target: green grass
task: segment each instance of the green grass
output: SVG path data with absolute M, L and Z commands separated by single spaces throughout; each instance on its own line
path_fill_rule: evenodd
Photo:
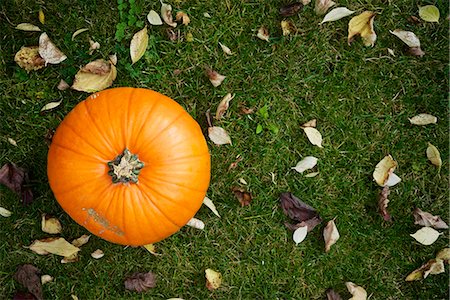
M 374 21 L 378 38 L 373 48 L 365 48 L 359 39 L 347 46 L 347 23 L 349 18 L 319 26 L 320 17 L 315 16 L 312 3 L 297 16 L 290 18 L 300 30 L 296 36 L 282 37 L 277 10 L 285 1 L 173 1 L 174 11 L 185 10 L 191 18 L 191 25 L 178 28 L 182 34 L 193 33 L 194 42 L 169 42 L 162 27 L 149 27 L 150 38 L 148 50 L 140 61 L 132 65 L 128 52 L 129 40 L 140 27 L 127 24 L 122 41 L 115 40 L 117 23 L 127 20 L 127 15 L 120 17 L 117 4 L 109 1 L 31 1 L 5 0 L 0 5 L 0 87 L 0 164 L 14 162 L 30 171 L 35 199 L 32 205 L 24 208 L 13 193 L 0 186 L 0 205 L 14 212 L 12 217 L 0 219 L 0 236 L 0 298 L 8 299 L 21 287 L 12 277 L 18 264 L 31 263 L 57 280 L 44 286 L 45 299 L 69 299 L 72 293 L 82 299 L 165 299 L 173 297 L 188 299 L 324 299 L 326 289 L 333 286 L 345 299 L 351 298 L 344 284 L 348 280 L 364 287 L 372 299 L 449 299 L 448 274 L 432 275 L 423 281 L 408 283 L 403 278 L 448 245 L 448 230 L 432 246 L 421 246 L 410 237 L 417 229 L 411 212 L 415 206 L 448 219 L 448 6 L 440 1 L 390 1 L 376 0 L 340 1 L 340 5 L 358 11 L 373 10 L 379 13 Z M 60 219 L 64 228 L 62 236 L 69 240 L 86 233 L 57 204 L 49 187 L 46 175 L 46 157 L 48 149 L 44 137 L 49 129 L 55 129 L 67 113 L 88 94 L 74 91 L 59 91 L 56 87 L 62 78 L 70 83 L 79 67 L 96 58 L 104 58 L 113 53 L 118 55 L 118 76 L 113 86 L 147 87 L 168 95 L 179 103 L 206 129 L 205 111 L 214 110 L 227 92 L 236 93 L 224 120 L 216 123 L 230 133 L 234 145 L 218 147 L 209 142 L 212 159 L 212 179 L 208 194 L 222 215 L 220 220 L 204 207 L 196 215 L 206 223 L 205 231 L 186 228 L 156 245 L 161 256 L 152 256 L 143 249 L 113 245 L 94 236 L 82 249 L 80 262 L 62 265 L 56 256 L 39 256 L 24 248 L 36 239 L 47 237 L 40 229 L 41 213 L 51 213 Z M 325 222 L 335 217 L 342 238 L 325 254 L 322 235 L 323 223 L 311 232 L 303 243 L 297 246 L 283 224 L 287 219 L 279 209 L 278 195 L 288 190 L 317 209 Z M 61 64 L 27 74 L 14 63 L 14 55 L 23 45 L 36 45 L 39 34 L 18 31 L 12 26 L 25 21 L 38 25 L 37 14 L 41 6 L 46 14 L 46 24 L 41 26 L 69 58 Z M 380 190 L 372 180 L 373 167 L 387 154 L 391 154 L 400 165 L 396 172 L 403 180 L 391 190 L 389 209 L 394 223 L 385 223 L 377 211 L 377 195 Z M 135 271 L 151 271 L 158 275 L 157 287 L 141 295 L 125 291 L 123 279 Z M 388 32 L 397 28 L 413 31 L 420 39 L 426 55 L 420 58 L 403 55 L 403 43 Z M 239 104 L 258 109 L 267 104 L 270 122 L 279 128 L 277 135 L 266 130 L 256 135 L 256 126 L 264 120 L 256 114 L 246 116 L 239 113 Z M 441 13 L 440 23 L 410 24 L 407 18 L 418 13 L 417 6 L 436 3 Z M 320 176 L 305 178 L 291 169 L 303 156 L 318 156 Z M 301 124 L 315 117 L 325 142 L 323 150 L 312 146 L 300 128 Z M 250 206 L 242 208 L 231 191 L 240 178 L 245 178 L 254 197 Z M 204 271 L 208 267 L 223 273 L 223 286 L 212 293 L 205 288 Z M 444 162 L 440 176 L 424 155 L 428 141 L 438 147 Z M 438 116 L 439 124 L 420 127 L 410 125 L 408 118 L 424 112 Z M 206 65 L 228 77 L 220 87 L 214 88 L 203 73 Z M 138 21 L 145 21 L 149 9 L 160 10 L 159 1 L 136 1 L 139 8 Z M 262 24 L 268 27 L 272 37 L 269 43 L 256 39 L 255 32 Z M 38 113 L 44 104 L 64 98 L 59 109 L 44 115 Z M 88 56 L 88 35 L 101 44 L 100 50 L 92 56 Z M 106 253 L 104 258 L 94 261 L 89 254 L 99 247 Z M 72 32 L 86 26 L 91 30 L 71 42 Z M 218 45 L 219 41 L 231 48 L 234 56 L 226 57 Z M 238 154 L 244 157 L 235 170 L 227 170 Z M 17 140 L 17 148 L 8 143 L 7 137 Z M 395 50 L 396 57 L 389 57 L 387 48 Z M 172 74 L 175 69 L 183 70 L 180 75 Z M 213 18 L 204 18 L 203 12 L 208 12 Z

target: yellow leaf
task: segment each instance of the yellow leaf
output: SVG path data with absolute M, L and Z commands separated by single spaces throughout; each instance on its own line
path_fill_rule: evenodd
M 154 244 L 146 244 L 148 245 L 143 245 L 144 248 L 152 254 L 156 256 L 162 255 L 156 252 L 156 248 Z
M 39 20 L 41 24 L 44 24 L 45 22 L 45 17 L 44 13 L 42 9 L 40 9 L 38 15 Z
M 188 25 L 190 23 L 190 19 L 188 15 L 184 12 L 183 11 L 179 11 L 178 13 L 177 11 L 176 17 L 176 21 L 182 21 L 183 26 L 184 25 Z
M 348 28 L 348 43 L 350 44 L 354 40 L 357 35 L 361 36 L 364 45 L 373 47 L 376 40 L 377 36 L 374 30 L 373 25 L 374 19 L 376 15 L 373 11 L 365 11 L 359 15 L 354 17 L 349 21 Z
M 89 30 L 88 28 L 83 28 L 76 30 L 72 35 L 72 42 L 75 38 L 75 37 L 84 32 L 85 32 Z
M 440 171 L 441 165 L 442 167 L 442 162 L 440 154 L 438 150 L 435 146 L 430 143 L 428 143 L 428 146 L 426 151 L 427 157 L 431 162 L 433 165 L 437 166 Z
M 12 212 L 2 207 L 0 207 L 0 215 L 3 217 L 10 217 L 12 214 Z
M 48 103 L 43 107 L 41 107 L 43 108 L 39 111 L 42 112 L 46 111 L 51 110 L 57 107 L 62 103 L 62 98 L 60 101 L 52 102 Z
M 38 32 L 42 30 L 37 26 L 29 23 L 20 23 L 14 28 L 16 29 L 24 31 L 31 31 Z
M 349 292 L 351 293 L 353 297 L 348 300 L 366 300 L 367 298 L 367 292 L 361 286 L 357 286 L 357 285 L 351 282 L 346 282 L 345 284 Z
M 429 22 L 439 22 L 440 14 L 439 10 L 436 6 L 432 5 L 427 5 L 419 8 L 419 15 L 422 20 Z
M 88 93 L 99 91 L 111 86 L 116 77 L 117 73 L 116 68 L 113 64 L 102 59 L 98 59 L 89 63 L 78 71 L 78 72 L 75 76 L 74 82 L 71 88 L 79 91 L 90 92 Z
M 39 49 L 36 45 L 32 47 L 22 47 L 16 54 L 14 58 L 14 60 L 21 68 L 26 70 L 27 71 L 39 70 L 40 69 L 44 67 L 45 67 L 45 60 L 41 57 L 39 53 Z
M 441 250 L 440 250 L 436 256 L 437 259 L 440 259 L 447 262 L 448 264 L 450 261 L 450 248 L 445 248 Z
M 205 271 L 206 283 L 206 287 L 210 290 L 214 290 L 220 287 L 222 282 L 222 277 L 221 273 L 215 271 L 211 269 L 206 269 Z
M 132 65 L 133 64 L 139 60 L 144 54 L 147 48 L 148 44 L 148 39 L 147 26 L 144 27 L 144 28 L 135 34 L 134 35 L 130 44 L 130 53 L 132 61 Z
M 291 34 L 291 33 L 295 33 L 297 29 L 296 28 L 294 24 L 289 20 L 283 20 L 282 22 L 281 20 L 281 25 L 283 36 L 287 36 Z
M 53 234 L 57 234 L 62 232 L 62 226 L 58 219 L 45 214 L 42 215 L 41 227 L 42 231 L 48 233 Z
M 72 243 L 75 247 L 80 247 L 87 243 L 89 241 L 90 237 L 90 235 L 83 235 L 78 238 L 73 240 Z
M 66 257 L 71 256 L 77 253 L 77 252 L 81 250 L 68 242 L 63 238 L 46 238 L 48 239 L 36 240 L 29 246 L 29 249 L 38 254 L 44 255 L 49 253 L 58 255 Z
M 389 179 L 389 178 L 394 171 L 397 166 L 397 162 L 393 160 L 392 156 L 390 155 L 386 155 L 375 167 L 375 169 L 373 173 L 373 177 L 377 184 L 382 187 L 386 186 Z

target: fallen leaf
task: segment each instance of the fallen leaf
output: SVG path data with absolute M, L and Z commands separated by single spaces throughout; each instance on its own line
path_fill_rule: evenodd
M 90 237 L 90 235 L 83 235 L 78 238 L 73 240 L 71 244 L 79 248 L 84 245 L 89 241 Z
M 186 35 L 186 41 L 188 42 L 192 42 L 194 41 L 193 34 L 190 32 L 189 31 Z
M 140 293 L 144 292 L 156 286 L 156 276 L 155 274 L 151 272 L 143 273 L 139 273 L 137 272 L 126 278 L 124 282 L 125 289 L 129 290 L 130 291 L 134 291 Z
M 422 20 L 429 22 L 435 22 L 439 23 L 440 14 L 439 10 L 436 6 L 432 5 L 427 5 L 425 6 L 419 7 L 419 15 Z
M 425 53 L 421 48 L 413 47 L 408 49 L 407 53 L 412 56 L 416 56 L 421 57 L 425 55 Z
M 39 53 L 41 57 L 45 60 L 46 64 L 58 64 L 67 59 L 67 57 L 62 51 L 58 49 L 52 41 L 51 41 L 46 33 L 42 33 L 40 36 L 39 41 Z
M 425 212 L 418 208 L 417 208 L 413 211 L 413 215 L 415 220 L 415 224 L 427 227 L 432 227 L 436 229 L 448 229 L 449 227 L 441 218 L 440 216 L 435 216 L 427 212 Z
M 93 257 L 95 259 L 99 259 L 103 257 L 104 256 L 104 252 L 102 250 L 98 249 L 96 250 L 95 251 L 91 253 L 91 257 Z
M 41 281 L 40 274 L 40 270 L 36 267 L 30 264 L 23 264 L 25 265 L 20 265 L 14 275 L 14 279 L 25 287 L 26 287 L 29 292 L 37 298 L 35 299 L 42 300 L 43 298 L 43 294 Z
M 89 41 L 90 46 L 89 51 L 89 55 L 91 55 L 95 52 L 94 51 L 99 49 L 100 48 L 100 44 L 99 43 L 94 41 L 91 38 Z
M 361 36 L 364 45 L 373 47 L 376 40 L 377 36 L 373 28 L 373 24 L 376 13 L 369 11 L 365 11 L 359 15 L 354 17 L 349 21 L 348 28 L 348 44 L 352 43 L 356 36 Z
M 353 297 L 348 300 L 366 300 L 367 298 L 367 293 L 361 286 L 357 286 L 357 285 L 351 282 L 346 282 L 345 284 L 348 290 L 352 295 Z
M 341 296 L 331 288 L 329 288 L 326 290 L 327 300 L 342 300 Z
M 316 210 L 312 207 L 303 202 L 291 193 L 287 192 L 280 195 L 280 202 L 283 213 L 291 219 L 297 222 L 303 222 L 314 218 L 318 218 L 320 219 L 319 215 Z
M 62 103 L 62 98 L 60 101 L 47 103 L 44 107 L 41 108 L 40 112 L 43 112 L 51 110 L 57 107 Z
M 216 208 L 214 204 L 211 199 L 210 199 L 207 197 L 205 197 L 203 201 L 203 204 L 209 208 L 214 214 L 220 218 L 221 217 Z
M 309 4 L 311 1 L 312 0 L 301 0 L 301 2 L 304 6 Z
M 438 167 L 439 172 L 442 165 L 442 162 L 440 154 L 438 150 L 435 146 L 430 143 L 428 143 L 428 148 L 427 146 L 426 153 L 427 157 L 434 166 Z
M 387 186 L 393 186 L 394 184 L 399 182 L 399 178 L 396 175 L 391 178 L 391 177 L 397 166 L 397 162 L 393 160 L 392 156 L 390 155 L 386 155 L 375 167 L 375 169 L 373 173 L 373 177 L 375 181 L 378 185 L 382 187 Z
M 229 102 L 233 99 L 235 95 L 230 93 L 227 94 L 227 95 L 223 97 L 223 98 L 219 104 L 216 111 L 215 119 L 219 120 L 222 118 L 226 111 L 229 107 Z
M 206 287 L 211 291 L 217 289 L 221 286 L 222 280 L 222 274 L 209 268 L 205 270 L 206 283 Z
M 211 16 L 208 12 L 204 12 L 206 13 L 203 13 L 203 16 L 207 18 L 211 18 Z
M 219 42 L 219 44 L 225 54 L 230 55 L 232 55 L 232 51 L 226 46 Z
M 2 207 L 0 207 L 0 215 L 3 217 L 10 217 L 12 214 L 12 212 Z
M 173 28 L 166 28 L 165 33 L 166 31 L 166 35 L 169 40 L 173 42 L 179 39 L 180 36 L 173 30 L 171 29 Z M 179 34 L 179 31 L 178 32 Z
M 356 11 L 352 11 L 345 7 L 339 7 L 332 10 L 328 13 L 326 14 L 324 18 L 320 24 L 322 24 L 326 22 L 331 22 L 336 21 L 348 16 L 352 15 Z
M 252 200 L 252 195 L 248 192 L 246 191 L 242 188 L 237 187 L 233 187 L 232 190 L 242 207 L 250 205 L 250 204 Z
M 317 120 L 315 119 L 311 119 L 313 120 L 310 120 L 307 122 L 301 125 L 301 127 L 311 127 L 315 128 L 317 125 Z
M 118 62 L 117 55 L 118 54 L 113 54 L 109 56 L 109 60 L 113 65 L 117 65 L 117 60 Z
M 295 33 L 297 30 L 297 29 L 293 22 L 289 20 L 283 20 L 282 22 L 281 20 L 281 24 L 282 32 L 283 36 L 287 36 L 291 34 L 291 33 Z
M 254 108 L 249 108 L 242 105 L 240 105 L 240 112 L 246 115 L 252 114 L 256 111 L 255 110 Z
M 77 253 L 73 254 L 69 256 L 65 257 L 59 261 L 63 264 L 72 263 L 79 261 L 79 258 Z
M 393 31 L 388 31 L 392 34 L 396 36 L 401 40 L 407 45 L 410 47 L 419 47 L 420 49 L 420 41 L 416 35 L 413 32 L 401 30 L 400 29 L 396 29 Z
M 45 238 L 47 239 L 35 240 L 28 248 L 34 252 L 41 255 L 45 255 L 50 253 L 66 257 L 70 256 L 80 251 L 80 249 L 68 242 L 63 238 Z
M 309 141 L 312 142 L 310 143 L 319 147 L 319 148 L 323 148 L 322 143 L 322 136 L 321 134 L 316 128 L 312 127 L 302 127 L 302 128 L 307 136 Z
M 161 2 L 161 16 L 164 21 L 164 22 L 170 26 L 175 27 L 177 26 L 177 23 L 173 21 L 172 10 L 172 9 L 171 5 Z
M 186 225 L 197 229 L 203 230 L 205 226 L 204 222 L 199 219 L 195 218 L 191 218 Z
M 91 93 L 102 90 L 106 88 L 111 86 L 113 82 L 116 78 L 117 73 L 116 68 L 113 64 L 102 59 L 98 59 L 89 63 L 79 70 L 75 77 L 72 88 L 76 90 Z
M 396 56 L 394 50 L 389 48 L 387 48 L 388 54 L 394 57 Z
M 316 15 L 322 15 L 326 13 L 329 8 L 336 4 L 336 3 L 330 0 L 315 0 L 315 11 Z
M 130 53 L 131 59 L 133 64 L 139 60 L 144 54 L 146 50 L 148 45 L 148 41 L 149 37 L 147 31 L 147 27 L 146 25 L 143 29 L 134 34 L 130 44 Z
M 190 19 L 188 15 L 184 12 L 182 11 L 178 11 L 176 15 L 176 21 L 181 21 L 184 26 L 185 24 L 185 26 L 189 24 L 190 23 Z
M 236 168 L 239 162 L 242 161 L 243 158 L 240 156 L 239 155 L 236 159 L 236 161 L 230 164 L 228 168 L 228 172 L 229 171 L 233 169 Z
M 69 88 L 70 88 L 70 87 L 67 82 L 61 79 L 57 87 L 59 91 L 60 90 L 63 91 Z
M 38 18 L 41 24 L 45 24 L 45 15 L 42 9 L 40 9 L 38 13 Z
M 16 193 L 22 200 L 23 204 L 28 205 L 33 201 L 33 194 L 30 187 L 28 186 L 29 178 L 28 173 L 23 168 L 19 167 L 12 163 L 4 164 L 0 170 L 0 184 L 4 185 L 12 191 Z
M 293 239 L 296 244 L 297 245 L 301 243 L 306 237 L 308 232 L 308 230 L 307 226 L 303 226 L 296 229 L 293 234 Z
M 318 225 L 322 222 L 322 219 L 318 215 L 310 219 L 303 221 L 299 223 L 293 224 L 286 222 L 284 224 L 289 230 L 294 231 L 298 229 L 299 227 L 303 227 L 306 226 L 309 233 L 311 231 Z
M 409 120 L 411 124 L 423 126 L 423 125 L 436 124 L 437 122 L 437 117 L 434 116 L 429 114 L 422 113 L 413 117 L 410 119 Z
M 238 180 L 240 184 L 245 185 L 247 185 L 248 184 L 244 178 L 239 178 Z
M 430 245 L 434 243 L 438 238 L 440 235 L 440 233 L 434 229 L 430 227 L 424 227 L 420 229 L 415 233 L 409 235 L 415 239 L 415 240 L 423 245 Z
M 406 277 L 405 281 L 415 281 L 423 279 L 427 277 L 431 274 L 439 274 L 445 272 L 445 268 L 442 259 L 436 258 L 437 259 L 432 259 L 427 262 L 417 269 L 412 272 Z
M 153 244 L 146 244 L 148 245 L 143 245 L 143 246 L 147 251 L 156 256 L 162 255 L 156 252 L 156 246 Z
M 39 32 L 42 30 L 37 26 L 29 23 L 19 23 L 15 28 L 15 29 L 24 31 Z
M 296 170 L 297 172 L 302 173 L 306 170 L 307 170 L 311 169 L 315 167 L 318 161 L 318 160 L 316 157 L 312 156 L 308 156 L 298 162 L 296 166 L 291 168 L 292 169 Z
M 39 48 L 38 46 L 34 46 L 32 47 L 23 47 L 15 54 L 14 61 L 23 69 L 24 69 L 29 72 L 29 71 L 33 71 L 38 70 L 44 67 L 45 67 L 45 60 L 40 56 L 39 52 Z
M 226 77 L 211 69 L 207 68 L 206 70 L 206 74 L 214 87 L 218 87 L 223 81 Z
M 151 25 L 156 25 L 156 26 L 160 25 L 164 24 L 163 23 L 160 17 L 156 11 L 152 10 L 151 9 L 147 16 L 147 19 Z
M 324 229 L 323 234 L 324 239 L 325 243 L 325 251 L 329 253 L 331 246 L 335 244 L 340 237 L 340 235 L 333 219 L 329 221 Z
M 58 234 L 62 232 L 62 226 L 59 220 L 58 219 L 47 214 L 43 214 L 42 216 L 41 227 L 42 231 L 51 234 Z
M 15 293 L 12 299 L 13 300 L 36 300 L 36 297 L 32 294 L 28 292 L 19 291 Z
M 79 300 L 79 299 L 76 295 L 72 294 L 71 295 L 72 300 Z
M 436 259 L 440 259 L 444 261 L 445 263 L 449 264 L 450 262 L 450 248 L 445 248 L 441 250 L 440 250 L 436 256 Z
M 382 216 L 385 221 L 391 221 L 391 217 L 387 210 L 387 207 L 389 202 L 388 197 L 390 193 L 389 188 L 389 186 L 384 186 L 380 193 L 378 203 L 378 207 L 380 212 Z
M 208 128 L 208 135 L 212 142 L 217 145 L 232 144 L 231 139 L 227 132 L 222 128 L 220 127 L 214 126 Z
M 287 5 L 282 6 L 279 10 L 279 14 L 284 17 L 288 17 L 293 16 L 297 14 L 302 10 L 303 6 L 303 4 L 299 2 L 295 2 Z
M 13 139 L 9 137 L 7 139 L 8 143 L 9 143 L 14 146 L 17 147 L 18 146 L 16 141 Z
M 317 176 L 318 174 L 319 176 L 319 172 L 312 172 L 305 175 L 306 178 L 312 178 Z
M 89 30 L 88 28 L 83 28 L 76 30 L 72 35 L 72 42 L 75 38 L 75 37 L 84 32 L 85 32 Z
M 257 33 L 257 37 L 262 40 L 269 42 L 269 33 L 268 29 L 264 26 L 263 26 L 261 27 L 260 27 Z
M 54 278 L 52 276 L 45 274 L 47 275 L 42 275 L 40 279 L 41 279 L 41 284 L 43 285 L 52 281 L 53 281 Z

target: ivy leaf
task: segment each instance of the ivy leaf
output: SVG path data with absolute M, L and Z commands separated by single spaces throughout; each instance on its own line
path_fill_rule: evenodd
M 364 46 L 374 46 L 377 36 L 374 30 L 373 25 L 374 20 L 376 13 L 369 11 L 365 11 L 359 15 L 352 18 L 348 25 L 348 44 L 351 44 L 354 40 L 356 36 L 361 36 Z
M 440 14 L 439 10 L 436 6 L 432 5 L 427 5 L 425 6 L 419 7 L 419 15 L 422 20 L 429 22 L 435 22 L 439 23 Z
M 148 41 L 149 39 L 147 31 L 147 27 L 146 25 L 143 29 L 134 34 L 130 44 L 130 54 L 133 65 L 136 62 L 144 55 L 148 45 Z

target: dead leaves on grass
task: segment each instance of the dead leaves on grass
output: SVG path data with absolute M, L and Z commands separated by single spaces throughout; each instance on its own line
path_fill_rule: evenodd
M 146 291 L 156 286 L 156 276 L 154 273 L 150 272 L 144 273 L 136 272 L 126 278 L 124 282 L 125 289 L 136 292 L 141 293 Z
M 74 82 L 72 86 L 72 89 L 79 91 L 89 92 L 90 93 L 99 91 L 111 86 L 117 75 L 117 71 L 115 66 L 110 61 L 106 61 L 102 59 L 98 59 L 89 63 L 80 69 L 75 76 Z
M 14 275 L 14 279 L 25 287 L 26 287 L 29 292 L 38 300 L 44 299 L 43 296 L 42 285 L 40 276 L 41 272 L 38 268 L 30 264 L 23 264 L 25 265 L 20 265 Z
M 373 47 L 375 43 L 377 36 L 374 30 L 373 25 L 374 20 L 376 13 L 369 11 L 365 11 L 359 15 L 352 18 L 348 25 L 348 44 L 351 44 L 357 36 L 361 36 L 364 45 Z

